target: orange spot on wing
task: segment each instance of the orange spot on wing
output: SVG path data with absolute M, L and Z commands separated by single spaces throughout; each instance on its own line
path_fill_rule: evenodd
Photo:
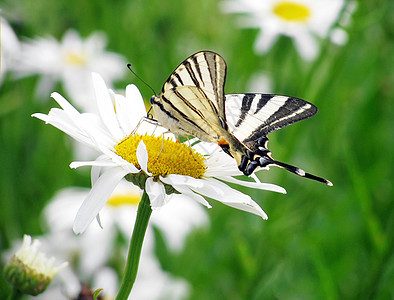
M 218 145 L 222 147 L 223 146 L 228 146 L 229 145 L 227 141 L 223 138 L 220 138 L 222 139 L 218 141 Z

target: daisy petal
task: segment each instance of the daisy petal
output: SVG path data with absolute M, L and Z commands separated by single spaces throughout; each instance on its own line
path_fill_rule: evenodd
M 164 185 L 160 182 L 155 182 L 152 177 L 149 177 L 146 181 L 145 189 L 149 197 L 152 209 L 156 209 L 161 207 L 162 206 L 166 203 L 166 194 Z
M 93 85 L 94 85 L 97 101 L 98 106 L 100 114 L 107 128 L 112 135 L 120 140 L 124 137 L 119 127 L 116 116 L 114 104 L 111 99 L 111 97 L 103 79 L 100 75 L 96 73 L 92 73 Z
M 229 182 L 248 187 L 257 189 L 273 191 L 281 193 L 286 194 L 286 190 L 283 188 L 274 184 L 267 183 L 255 182 L 245 181 L 234 178 L 230 176 L 217 176 L 217 178 L 227 182 Z
M 116 168 L 112 168 L 103 173 L 92 188 L 77 213 L 74 223 L 73 228 L 74 232 L 78 234 L 83 232 L 94 219 L 104 205 L 108 199 L 112 192 L 120 181 L 127 173 L 126 171 L 118 167 Z
M 147 149 L 142 139 L 138 145 L 136 153 L 137 159 L 140 166 L 143 171 L 150 176 L 151 176 L 151 173 L 148 172 L 148 154 Z
M 197 193 L 210 198 L 214 199 L 223 203 L 229 206 L 249 212 L 253 213 L 260 216 L 264 219 L 268 218 L 266 214 L 257 203 L 252 200 L 249 196 L 240 192 L 217 180 L 210 178 L 204 180 L 191 178 L 188 182 L 190 189 Z M 199 185 L 192 181 L 199 181 Z
M 83 166 L 87 166 L 104 167 L 112 167 L 116 165 L 114 162 L 107 160 L 109 161 L 100 161 L 94 160 L 96 161 L 75 161 L 71 163 L 70 164 L 70 168 L 78 168 Z
M 161 181 L 172 186 L 179 192 L 208 207 L 209 208 L 211 208 L 211 206 L 202 196 L 195 193 L 189 187 L 193 186 L 196 188 L 204 186 L 197 180 L 191 177 L 187 176 L 179 175 L 175 174 L 171 174 L 165 177 L 160 177 Z

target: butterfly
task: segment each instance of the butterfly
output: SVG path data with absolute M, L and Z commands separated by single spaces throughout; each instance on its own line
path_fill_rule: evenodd
M 263 168 L 271 165 L 281 167 L 297 175 L 331 185 L 331 182 L 323 178 L 310 174 L 297 167 L 273 159 L 267 147 L 268 141 L 267 134 L 298 121 L 311 117 L 317 112 L 316 106 L 304 100 L 292 97 L 278 95 L 250 93 L 225 95 L 224 88 L 227 70 L 226 61 L 218 54 L 211 51 L 201 51 L 192 55 L 182 62 L 169 77 L 164 84 L 160 94 L 152 96 L 150 100 L 155 117 L 160 124 L 176 135 L 192 135 L 203 141 L 217 143 L 225 152 L 236 160 L 239 170 L 248 176 L 258 168 Z

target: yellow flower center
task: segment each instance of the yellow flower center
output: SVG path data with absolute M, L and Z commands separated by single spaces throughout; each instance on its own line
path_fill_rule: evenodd
M 138 205 L 141 199 L 141 195 L 136 193 L 128 193 L 130 194 L 115 195 L 110 197 L 106 203 L 106 205 L 114 206 L 115 207 L 125 205 Z
M 69 51 L 64 56 L 64 60 L 66 64 L 71 65 L 78 66 L 82 66 L 86 64 L 87 59 L 85 54 L 81 52 Z
M 300 3 L 293 2 L 289 1 L 281 1 L 276 4 L 273 9 L 274 14 L 287 21 L 294 22 L 303 22 L 307 21 L 311 14 L 310 10 L 307 6 Z
M 171 174 L 187 175 L 196 178 L 200 178 L 205 172 L 206 167 L 204 163 L 205 159 L 204 156 L 185 144 L 174 142 L 168 139 L 164 139 L 161 137 L 156 137 L 148 135 L 137 135 L 131 135 L 123 140 L 115 146 L 116 153 L 124 159 L 139 168 L 136 152 L 139 143 L 142 139 L 146 146 L 148 154 L 148 170 L 152 175 L 153 177 L 164 176 Z

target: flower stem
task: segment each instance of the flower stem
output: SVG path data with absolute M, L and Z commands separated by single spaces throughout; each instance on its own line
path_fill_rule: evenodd
M 117 295 L 115 299 L 118 300 L 126 300 L 130 293 L 136 278 L 142 246 L 146 230 L 152 210 L 150 205 L 150 201 L 148 196 L 145 189 L 138 207 L 137 216 L 133 232 L 130 243 L 127 261 L 124 276 L 122 280 L 120 288 Z
M 23 293 L 21 293 L 16 289 L 14 287 L 8 296 L 7 300 L 16 300 L 21 298 L 22 294 Z

